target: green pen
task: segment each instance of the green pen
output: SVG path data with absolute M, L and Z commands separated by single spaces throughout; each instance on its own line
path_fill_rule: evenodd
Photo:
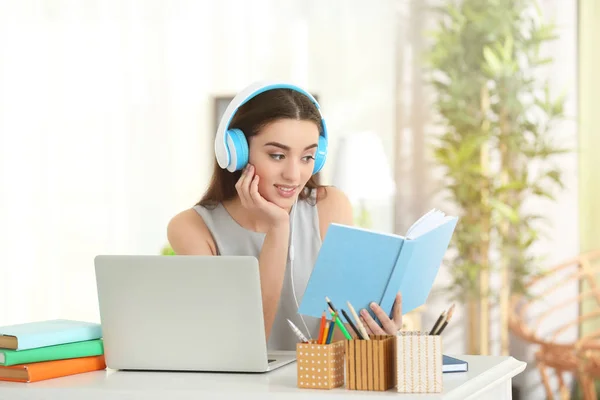
M 347 340 L 352 340 L 352 336 L 349 333 L 345 327 L 343 323 L 335 312 L 330 308 L 330 310 L 331 314 L 334 319 L 336 324 L 343 334 Z

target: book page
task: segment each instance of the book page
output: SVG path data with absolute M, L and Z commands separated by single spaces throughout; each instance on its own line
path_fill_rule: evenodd
M 432 209 L 416 221 L 409 229 L 406 236 L 409 239 L 414 239 L 432 230 L 448 221 L 454 217 L 446 216 L 444 212 L 436 209 Z
M 406 236 L 406 237 L 410 237 L 416 227 L 424 220 L 430 215 L 436 212 L 438 210 L 434 208 L 435 209 L 433 209 L 429 211 L 418 219 L 418 220 L 414 222 L 408 230 Z

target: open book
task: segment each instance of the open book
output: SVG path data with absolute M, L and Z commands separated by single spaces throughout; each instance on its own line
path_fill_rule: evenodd
M 458 217 L 446 216 L 443 212 L 434 209 L 424 215 L 412 225 L 404 236 L 338 224 L 331 224 L 324 240 L 300 304 L 298 313 L 319 318 L 327 307 L 324 297 L 328 296 L 336 308 L 348 311 L 346 305 L 348 300 L 357 311 L 364 308 L 370 311 L 369 305 L 372 301 L 378 303 L 387 314 L 391 313 L 396 294 L 401 290 L 404 314 L 425 303 L 430 292 L 458 220 Z
M 432 209 L 416 221 L 413 224 L 408 230 L 406 234 L 406 238 L 410 239 L 414 239 L 438 227 L 451 220 L 456 219 L 456 217 L 449 216 L 445 215 L 442 211 L 436 209 Z

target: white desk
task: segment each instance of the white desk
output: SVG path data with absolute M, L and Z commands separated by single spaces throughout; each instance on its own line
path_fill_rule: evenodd
M 27 399 L 62 400 L 81 399 L 92 400 L 109 399 L 113 400 L 138 399 L 142 400 L 165 399 L 171 400 L 190 399 L 239 399 L 296 398 L 317 399 L 350 397 L 360 399 L 367 399 L 394 396 L 404 399 L 433 400 L 448 399 L 464 400 L 471 399 L 502 400 L 511 399 L 511 379 L 525 369 L 526 364 L 511 357 L 489 356 L 455 356 L 469 361 L 469 373 L 444 373 L 444 394 L 432 395 L 423 394 L 415 395 L 398 394 L 394 388 L 386 392 L 359 391 L 347 390 L 343 387 L 329 390 L 300 389 L 296 387 L 296 362 L 265 374 L 228 374 L 181 372 L 137 372 L 106 370 L 26 384 L 22 383 L 0 382 L 0 400 L 23 400 Z

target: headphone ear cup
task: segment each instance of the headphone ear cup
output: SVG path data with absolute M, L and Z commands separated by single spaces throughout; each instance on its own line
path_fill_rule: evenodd
M 243 169 L 248 164 L 249 152 L 248 145 L 246 137 L 240 129 L 231 129 L 226 132 L 227 138 L 227 146 L 230 157 L 230 162 L 227 168 L 230 172 L 232 172 Z
M 318 146 L 315 157 L 313 172 L 314 175 L 319 172 L 323 167 L 325 163 L 327 154 L 328 141 L 325 137 L 320 135 L 319 137 Z

